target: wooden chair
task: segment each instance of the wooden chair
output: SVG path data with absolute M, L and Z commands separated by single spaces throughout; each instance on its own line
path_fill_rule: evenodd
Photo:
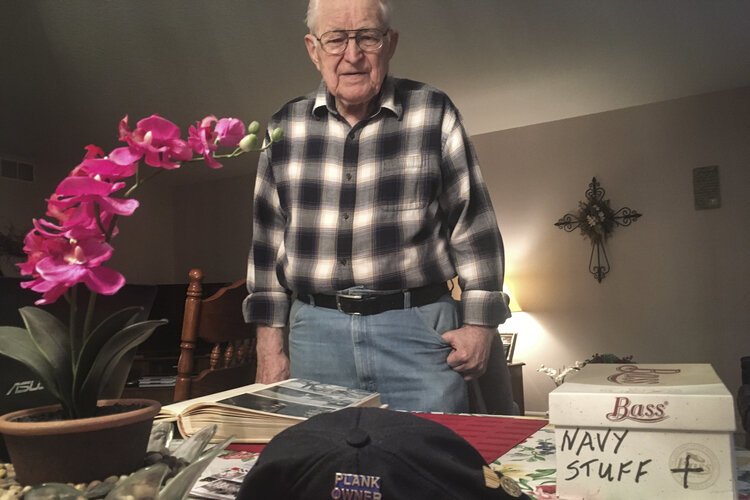
M 219 290 L 208 298 L 203 298 L 202 293 L 203 272 L 199 269 L 192 269 L 189 274 L 189 280 L 181 336 L 180 348 L 174 397 L 175 402 L 253 383 L 255 379 L 257 361 L 255 350 L 255 327 L 244 322 L 242 311 L 242 303 L 247 294 L 244 280 L 239 280 Z M 206 360 L 196 359 L 195 353 L 199 338 L 211 344 L 210 355 L 206 366 Z

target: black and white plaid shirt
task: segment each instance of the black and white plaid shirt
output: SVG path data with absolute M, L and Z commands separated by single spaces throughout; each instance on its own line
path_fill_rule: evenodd
M 385 80 L 379 101 L 370 118 L 352 127 L 338 114 L 323 82 L 316 92 L 288 103 L 273 116 L 268 128 L 282 127 L 285 137 L 261 154 L 255 186 L 253 240 L 248 263 L 248 297 L 243 305 L 246 321 L 280 327 L 286 325 L 291 293 L 331 293 L 358 285 L 375 290 L 397 290 L 444 282 L 458 275 L 462 291 L 463 323 L 495 326 L 507 318 L 507 309 L 501 295 L 504 257 L 502 241 L 491 202 L 473 150 L 456 108 L 445 94 L 422 83 L 389 77 Z

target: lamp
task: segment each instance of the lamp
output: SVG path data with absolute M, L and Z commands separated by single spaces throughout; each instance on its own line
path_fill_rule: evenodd
M 520 305 L 517 301 L 513 292 L 512 294 L 511 287 L 506 279 L 503 286 L 503 296 L 505 300 L 506 304 L 511 312 L 521 312 L 523 311 Z

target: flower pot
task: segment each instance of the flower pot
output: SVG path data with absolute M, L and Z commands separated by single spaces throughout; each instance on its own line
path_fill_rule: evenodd
M 160 411 L 160 403 L 145 399 L 120 399 L 116 400 L 99 400 L 98 407 L 109 407 L 109 414 L 88 418 L 65 420 L 44 420 L 38 416 L 60 410 L 60 404 L 17 411 L 0 416 L 0 432 L 3 436 L 16 472 L 16 480 L 22 485 L 33 485 L 46 482 L 78 483 L 104 479 L 112 475 L 129 474 L 142 467 L 154 416 Z M 37 421 L 23 421 L 29 418 L 37 417 Z M 122 411 L 117 411 L 114 406 L 122 407 Z

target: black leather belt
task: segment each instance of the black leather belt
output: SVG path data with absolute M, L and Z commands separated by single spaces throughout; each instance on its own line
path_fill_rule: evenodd
M 433 303 L 450 292 L 446 283 L 440 283 L 387 294 L 374 294 L 350 292 L 344 292 L 335 295 L 321 294 L 299 294 L 297 298 L 305 303 L 320 307 L 338 310 L 347 314 L 358 315 L 369 315 L 378 314 L 386 311 L 411 307 L 418 307 Z M 406 299 L 406 291 L 409 296 L 407 303 Z

